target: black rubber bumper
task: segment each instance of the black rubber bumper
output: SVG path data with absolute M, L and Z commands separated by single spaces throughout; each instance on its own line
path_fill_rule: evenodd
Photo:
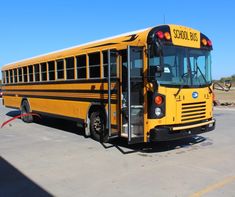
M 194 135 L 200 134 L 211 131 L 215 129 L 215 125 L 216 121 L 214 121 L 213 125 L 208 124 L 208 125 L 193 128 L 177 131 L 172 131 L 172 127 L 168 126 L 161 127 L 157 127 L 151 130 L 150 131 L 149 141 L 167 141 L 181 139 L 196 136 Z

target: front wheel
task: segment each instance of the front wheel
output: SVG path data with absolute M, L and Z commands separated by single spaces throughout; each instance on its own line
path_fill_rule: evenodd
M 27 115 L 25 114 L 30 113 L 30 108 L 29 104 L 27 100 L 24 100 L 21 105 L 21 118 L 24 122 L 29 123 L 33 122 L 33 116 L 31 115 Z
M 91 137 L 95 140 L 101 142 L 107 142 L 108 140 L 108 135 L 107 131 L 105 127 L 105 123 L 104 116 L 101 112 L 95 111 L 97 112 L 93 112 L 90 117 L 90 125 Z

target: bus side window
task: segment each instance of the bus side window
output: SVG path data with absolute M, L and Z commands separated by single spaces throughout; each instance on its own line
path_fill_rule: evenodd
M 111 58 L 111 63 L 110 61 L 111 66 L 110 64 L 111 70 L 110 69 L 111 74 L 111 77 L 116 77 L 117 75 L 117 66 L 116 57 L 112 57 L 114 58 Z
M 111 66 L 110 64 L 110 71 L 111 77 L 116 77 L 117 75 L 117 68 L 116 57 L 115 57 L 111 55 L 110 62 Z M 105 79 L 108 75 L 108 52 L 106 51 L 101 52 L 103 53 L 103 76 Z
M 8 85 L 9 81 L 9 75 L 8 71 L 5 71 L 6 78 L 6 82 Z
M 69 57 L 71 58 L 66 58 L 66 74 L 67 72 L 66 76 L 67 74 L 67 79 L 74 79 L 74 57 Z
M 35 64 L 34 67 L 34 77 L 35 81 L 40 81 L 39 68 L 39 64 Z
M 18 68 L 18 76 L 19 82 L 22 82 L 22 68 Z
M 99 78 L 100 76 L 100 54 L 101 53 L 98 52 L 94 53 L 88 54 L 89 60 L 89 74 L 90 76 L 88 77 L 93 78 Z
M 103 51 L 102 53 L 103 59 L 103 78 L 106 78 L 108 75 L 108 56 L 107 51 Z
M 43 81 L 47 81 L 47 63 L 41 63 L 41 80 Z
M 17 69 L 15 69 L 13 70 L 14 76 L 14 83 L 17 83 L 18 82 L 17 77 Z
M 80 79 L 85 79 L 86 77 L 86 55 L 79 55 L 81 56 L 77 56 L 76 58 L 77 62 L 76 60 L 77 64 L 76 66 L 77 68 L 77 78 Z
M 64 60 L 62 59 L 59 60 L 57 60 L 56 63 L 57 79 L 64 79 Z
M 28 74 L 27 67 L 23 67 L 23 74 L 24 78 L 23 76 L 24 82 L 28 82 L 28 75 L 27 77 Z
M 53 61 L 49 62 L 48 61 L 48 66 L 49 70 L 48 68 L 49 72 L 48 70 L 49 74 L 49 80 L 55 80 L 55 62 Z
M 29 81 L 32 82 L 33 80 L 33 66 L 31 64 L 28 68 L 29 76 Z
M 9 70 L 10 82 L 11 83 L 13 83 L 13 70 Z

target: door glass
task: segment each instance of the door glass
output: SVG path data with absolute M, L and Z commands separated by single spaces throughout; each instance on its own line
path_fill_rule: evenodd
M 128 139 L 129 143 L 134 142 L 134 139 L 143 139 L 143 103 L 144 99 L 143 94 L 143 49 L 136 47 L 129 47 L 129 52 L 125 51 L 122 51 L 122 95 L 122 132 L 128 135 Z
M 142 48 L 138 48 L 134 47 L 136 48 L 131 48 L 131 56 L 130 61 L 131 59 L 130 66 L 130 113 L 131 117 L 130 119 L 131 133 L 131 137 L 138 137 L 143 136 L 143 85 L 143 52 Z
M 108 66 L 106 70 L 107 70 L 108 82 L 108 125 L 109 135 L 110 137 L 116 135 L 117 135 L 120 125 L 119 122 L 120 121 L 118 117 L 117 118 L 117 114 L 119 114 L 119 103 L 112 104 L 112 97 L 115 97 L 115 95 L 119 95 L 118 90 L 119 92 L 119 84 L 117 78 L 117 62 L 118 58 L 117 53 L 115 50 L 110 50 L 108 51 L 107 52 L 107 64 Z

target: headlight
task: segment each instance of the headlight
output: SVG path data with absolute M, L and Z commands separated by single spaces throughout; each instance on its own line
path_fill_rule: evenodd
M 155 107 L 155 112 L 156 116 L 160 116 L 162 113 L 162 112 L 161 108 L 157 107 L 156 109 Z

